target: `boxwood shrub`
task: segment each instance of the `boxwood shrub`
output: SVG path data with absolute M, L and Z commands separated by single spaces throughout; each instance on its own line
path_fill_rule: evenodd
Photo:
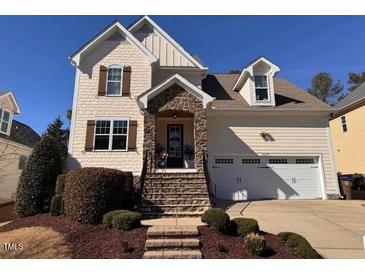
M 104 214 L 103 218 L 103 222 L 106 227 L 113 228 L 121 229 L 127 231 L 135 228 L 140 226 L 141 224 L 142 215 L 138 212 L 136 212 L 125 210 L 115 210 Z
M 101 221 L 103 214 L 112 210 L 124 208 L 128 208 L 130 205 L 127 197 L 132 194 L 125 191 L 126 174 L 123 172 L 115 169 L 99 168 L 84 168 L 75 170 L 67 174 L 64 191 L 65 214 L 77 222 L 84 223 L 95 224 Z
M 265 239 L 263 236 L 255 233 L 250 233 L 246 235 L 244 239 L 244 249 L 249 253 L 253 255 L 261 256 L 263 254 L 267 247 Z
M 236 218 L 232 220 L 231 221 L 231 227 L 233 232 L 238 235 L 243 237 L 249 234 L 250 233 L 258 233 L 259 231 L 259 227 L 258 223 L 255 219 L 249 218 Z
M 229 216 L 223 209 L 219 208 L 211 208 L 204 212 L 204 213 L 201 218 L 202 222 L 208 224 L 209 228 L 210 228 L 217 232 L 223 233 L 227 233 L 229 230 L 230 224 L 230 220 Z
M 127 210 L 114 210 L 109 212 L 108 212 L 103 215 L 103 223 L 106 227 L 111 228 L 112 228 L 112 223 L 113 219 L 116 215 L 128 212 L 131 212 Z
M 313 249 L 308 241 L 302 236 L 296 233 L 290 232 L 282 232 L 278 234 L 278 236 L 283 243 L 286 244 L 291 251 L 294 255 L 300 258 L 307 259 L 316 259 L 320 258 L 320 255 Z
M 63 194 L 57 194 L 59 195 L 55 195 L 52 199 L 50 209 L 50 214 L 53 216 L 63 215 L 64 213 L 64 205 Z

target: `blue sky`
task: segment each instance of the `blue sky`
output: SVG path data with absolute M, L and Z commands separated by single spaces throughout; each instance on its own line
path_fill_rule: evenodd
M 225 72 L 231 69 L 239 69 L 257 56 L 264 55 L 279 65 L 282 69 L 278 76 L 286 78 L 302 88 L 307 88 L 313 75 L 321 71 L 330 72 L 335 80 L 340 80 L 346 85 L 348 72 L 356 72 L 365 71 L 365 37 L 360 34 L 365 25 L 365 16 L 353 17 L 337 16 L 166 16 L 150 16 L 190 53 L 199 55 L 212 72 Z M 59 114 L 67 124 L 66 112 L 72 105 L 74 78 L 74 70 L 67 57 L 112 21 L 117 19 L 126 27 L 139 16 L 0 16 L 0 90 L 13 90 L 23 113 L 15 118 L 31 126 L 40 134 L 44 131 L 48 123 Z

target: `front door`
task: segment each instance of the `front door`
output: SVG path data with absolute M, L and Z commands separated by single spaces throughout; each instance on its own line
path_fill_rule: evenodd
M 167 168 L 183 168 L 183 125 L 179 124 L 175 124 L 173 125 L 168 125 L 167 128 L 167 147 L 168 153 Z

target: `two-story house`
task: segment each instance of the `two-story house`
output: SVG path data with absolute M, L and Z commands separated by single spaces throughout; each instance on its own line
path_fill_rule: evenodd
M 12 92 L 8 91 L 9 92 L 0 92 L 0 204 L 13 201 L 15 197 L 19 177 L 27 162 L 28 157 L 37 141 L 40 139 L 40 136 L 28 126 L 14 119 L 14 115 L 19 114 L 20 113 L 20 109 L 16 100 Z
M 118 22 L 113 22 L 69 58 L 76 71 L 68 162 L 70 169 L 81 167 L 108 167 L 132 172 L 141 182 L 145 212 L 175 213 L 183 211 L 190 213 L 201 212 L 210 205 L 209 198 L 236 200 L 267 199 L 326 199 L 339 194 L 328 120 L 332 108 L 286 80 L 275 77 L 280 70 L 279 66 L 264 57 L 259 57 L 245 66 L 240 74 L 209 74 L 208 69 L 199 58 L 190 54 L 148 16 L 143 16 L 126 29 Z

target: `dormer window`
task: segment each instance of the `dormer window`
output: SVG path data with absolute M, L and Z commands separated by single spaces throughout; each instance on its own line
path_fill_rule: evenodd
M 267 76 L 265 75 L 256 75 L 254 76 L 255 80 L 255 97 L 257 102 L 262 101 L 268 101 L 268 83 Z
M 122 68 L 119 66 L 109 66 L 107 72 L 107 81 L 106 94 L 110 96 L 120 96 L 121 94 L 121 86 L 122 72 Z
M 7 134 L 8 134 L 8 130 L 10 121 L 10 112 L 7 111 L 7 110 L 0 108 L 0 133 Z

